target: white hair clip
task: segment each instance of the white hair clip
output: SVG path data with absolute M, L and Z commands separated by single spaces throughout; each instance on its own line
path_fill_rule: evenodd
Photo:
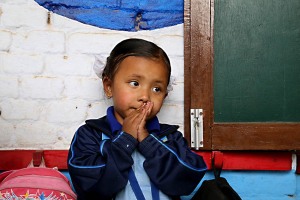
M 173 90 L 173 85 L 176 85 L 176 77 L 171 75 L 170 78 L 169 85 L 167 87 L 167 91 L 169 92 Z
M 99 56 L 95 56 L 95 60 L 93 68 L 94 71 L 99 78 L 102 78 L 102 74 L 105 66 L 105 58 L 101 56 L 97 55 Z

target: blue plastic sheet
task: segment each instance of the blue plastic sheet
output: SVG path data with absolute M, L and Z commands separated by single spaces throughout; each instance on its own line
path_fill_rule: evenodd
M 150 30 L 171 26 L 183 23 L 183 17 L 184 1 L 182 0 L 139 0 L 134 1 L 132 0 L 117 0 L 113 1 L 109 0 L 55 0 L 51 1 L 43 0 L 34 0 L 40 5 L 52 12 L 80 22 L 102 28 L 127 31 Z

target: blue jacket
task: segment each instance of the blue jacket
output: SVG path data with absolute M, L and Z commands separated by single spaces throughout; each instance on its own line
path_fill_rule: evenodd
M 125 132 L 119 131 L 112 133 L 110 123 L 107 116 L 93 120 L 87 120 L 85 125 L 81 126 L 74 135 L 70 148 L 68 158 L 68 167 L 72 182 L 78 196 L 78 200 L 87 199 L 85 200 L 99 199 L 104 200 L 109 199 L 113 199 L 118 193 L 124 189 L 128 182 L 129 171 L 135 162 L 131 156 L 134 151 L 138 150 L 145 158 L 143 165 L 145 171 L 153 184 L 162 192 L 172 198 L 177 198 L 180 196 L 191 194 L 195 189 L 204 175 L 206 170 L 206 166 L 201 156 L 194 153 L 188 148 L 186 140 L 183 137 L 181 132 L 177 131 L 178 126 L 174 126 L 165 124 L 159 124 L 160 128 L 159 132 L 150 132 L 150 135 L 140 143 L 133 137 Z

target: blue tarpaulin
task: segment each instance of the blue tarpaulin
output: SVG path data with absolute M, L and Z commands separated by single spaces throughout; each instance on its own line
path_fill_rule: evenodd
M 137 1 L 129 0 L 54 0 L 50 1 L 44 0 L 34 0 L 40 5 L 52 12 L 80 22 L 102 28 L 127 31 L 150 30 L 171 26 L 183 23 L 183 14 L 184 4 L 183 0 L 135 0 Z

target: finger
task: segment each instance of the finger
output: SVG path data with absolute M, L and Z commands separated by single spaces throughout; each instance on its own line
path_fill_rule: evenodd
M 140 107 L 135 110 L 138 111 L 139 111 L 146 106 L 147 103 L 143 103 Z
M 148 111 L 145 107 L 142 111 L 141 115 L 141 119 L 140 123 L 144 123 L 142 122 L 146 123 L 146 118 L 148 114 Z
M 134 111 L 128 116 L 124 119 L 123 124 L 123 131 L 127 132 L 133 135 L 136 135 L 139 128 L 141 122 L 145 114 L 145 110 L 146 109 L 142 108 L 138 111 Z
M 154 103 L 152 102 L 148 102 L 146 106 L 148 107 L 146 107 L 147 111 L 147 116 L 149 116 L 151 112 L 154 105 Z
M 132 110 L 126 118 L 129 118 L 134 119 L 140 115 L 142 110 L 144 107 L 144 105 L 141 105 L 140 107 L 134 110 Z
M 149 112 L 145 109 L 143 114 L 143 118 L 142 118 L 140 123 L 138 127 L 137 138 L 139 142 L 140 142 L 146 138 L 149 134 L 146 128 L 146 121 L 148 113 Z
M 138 126 L 138 135 L 140 131 L 141 133 L 141 130 L 146 130 L 145 126 L 146 128 L 146 122 L 148 114 L 148 112 L 145 108 L 143 111 L 141 120 Z

